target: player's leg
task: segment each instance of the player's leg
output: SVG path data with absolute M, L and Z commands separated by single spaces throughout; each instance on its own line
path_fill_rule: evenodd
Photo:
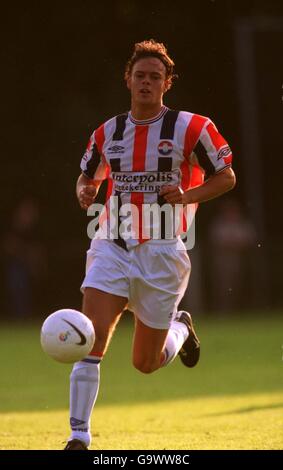
M 81 440 L 88 446 L 90 442 L 90 416 L 98 393 L 99 385 L 100 362 L 106 351 L 113 332 L 122 312 L 128 301 L 128 294 L 129 286 L 127 278 L 127 273 L 129 266 L 128 253 L 111 241 L 94 239 L 87 256 L 86 275 L 82 285 L 82 291 L 84 292 L 83 311 L 93 322 L 96 335 L 95 345 L 91 354 L 82 361 L 74 365 L 71 377 L 70 420 L 72 431 L 71 439 Z M 77 441 L 74 447 L 77 451 Z M 67 450 L 71 446 L 67 445 Z
M 116 326 L 127 303 L 127 298 L 107 293 L 94 288 L 85 288 L 83 302 L 83 313 L 87 315 L 92 321 L 94 325 L 96 336 L 94 347 L 89 356 L 79 362 L 75 363 L 71 374 L 70 389 L 70 423 L 72 431 L 66 449 L 69 450 L 79 450 L 89 446 L 91 441 L 90 424 L 91 413 L 96 400 L 99 388 L 100 374 L 100 363 L 106 351 Z
M 103 355 L 106 351 L 113 333 L 116 325 L 120 317 L 122 312 L 127 304 L 128 298 L 105 292 L 99 289 L 87 287 L 84 292 L 83 301 L 83 308 L 82 306 L 83 313 L 91 319 L 93 323 L 95 331 L 95 342 L 92 354 L 96 351 Z
M 168 331 L 168 329 L 162 329 L 152 328 L 146 325 L 136 317 L 135 320 L 135 329 L 133 345 L 133 366 L 143 373 L 150 373 L 160 368 L 161 362 L 161 354 L 164 349 Z
M 172 362 L 179 353 L 183 363 L 189 367 L 193 367 L 198 362 L 199 354 L 199 342 L 194 331 L 190 315 L 186 312 L 177 312 L 177 308 L 187 286 L 190 273 L 190 261 L 181 241 L 177 241 L 167 245 L 157 244 L 152 242 L 140 247 L 136 251 L 135 275 L 132 281 L 130 303 L 137 316 L 133 352 L 133 362 L 136 367 L 143 372 L 149 373 Z M 189 355 L 189 360 L 184 358 Z
M 144 373 L 150 373 L 172 362 L 175 358 L 187 340 L 190 332 L 186 324 L 178 319 L 171 322 L 171 325 L 169 329 L 160 329 L 149 327 L 136 317 L 136 322 L 133 347 L 133 364 L 138 370 Z M 184 315 L 185 311 L 181 314 Z

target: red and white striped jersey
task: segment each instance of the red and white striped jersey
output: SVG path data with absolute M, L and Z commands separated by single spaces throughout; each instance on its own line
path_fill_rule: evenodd
M 163 106 L 157 116 L 148 120 L 135 120 L 130 112 L 122 114 L 112 118 L 95 130 L 91 136 L 85 153 L 81 161 L 81 169 L 84 175 L 91 179 L 102 180 L 107 178 L 109 182 L 107 196 L 118 196 L 119 205 L 132 203 L 138 208 L 141 222 L 143 205 L 147 205 L 157 203 L 162 205 L 165 201 L 159 194 L 161 187 L 166 184 L 179 185 L 185 191 L 195 186 L 202 184 L 203 180 L 231 165 L 232 155 L 230 148 L 213 123 L 209 118 L 185 111 L 176 111 Z M 140 223 L 134 244 L 145 241 L 142 232 L 142 223 Z

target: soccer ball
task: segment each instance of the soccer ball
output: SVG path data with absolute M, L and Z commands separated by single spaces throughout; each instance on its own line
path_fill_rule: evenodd
M 48 316 L 44 322 L 41 329 L 41 345 L 45 353 L 47 354 L 57 361 L 64 363 L 74 363 L 84 358 L 89 354 L 93 347 L 95 339 L 95 333 L 93 325 L 90 319 L 81 312 L 71 309 L 61 309 Z

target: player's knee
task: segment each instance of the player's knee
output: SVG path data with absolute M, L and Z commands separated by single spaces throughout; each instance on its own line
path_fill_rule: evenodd
M 149 374 L 153 372 L 159 368 L 159 364 L 156 363 L 151 361 L 138 358 L 134 358 L 133 360 L 133 364 L 136 369 L 145 374 Z

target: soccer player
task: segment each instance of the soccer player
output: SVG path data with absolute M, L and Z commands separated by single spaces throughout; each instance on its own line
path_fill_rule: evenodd
M 166 235 L 167 230 L 165 217 L 159 217 L 159 238 L 152 236 L 152 226 L 145 227 L 144 211 L 155 204 L 172 208 L 192 206 L 219 196 L 233 188 L 235 184 L 235 176 L 231 166 L 232 155 L 229 146 L 210 119 L 190 112 L 168 109 L 163 103 L 163 96 L 172 86 L 174 63 L 163 44 L 150 40 L 135 44 L 133 55 L 126 65 L 125 80 L 131 95 L 131 110 L 112 118 L 93 132 L 81 163 L 82 172 L 77 181 L 76 193 L 80 206 L 86 210 L 94 203 L 102 180 L 108 177 L 108 201 L 115 196 L 118 206 L 118 236 L 108 236 L 94 237 L 87 255 L 86 275 L 81 288 L 83 293 L 83 311 L 93 322 L 96 334 L 94 349 L 89 356 L 74 365 L 71 375 L 70 394 L 70 418 L 71 434 L 65 450 L 87 450 L 91 443 L 90 418 L 98 392 L 100 377 L 100 364 L 106 352 L 115 328 L 126 306 L 135 314 L 135 326 L 133 348 L 133 365 L 141 372 L 147 374 L 167 365 L 178 355 L 185 366 L 193 367 L 198 363 L 200 352 L 200 343 L 194 330 L 191 315 L 184 311 L 178 312 L 177 307 L 186 289 L 190 272 L 190 263 L 185 246 L 177 232 L 171 238 Z M 129 207 L 133 207 L 130 238 L 126 229 L 122 229 Z M 107 202 L 106 219 L 110 219 L 112 210 Z

